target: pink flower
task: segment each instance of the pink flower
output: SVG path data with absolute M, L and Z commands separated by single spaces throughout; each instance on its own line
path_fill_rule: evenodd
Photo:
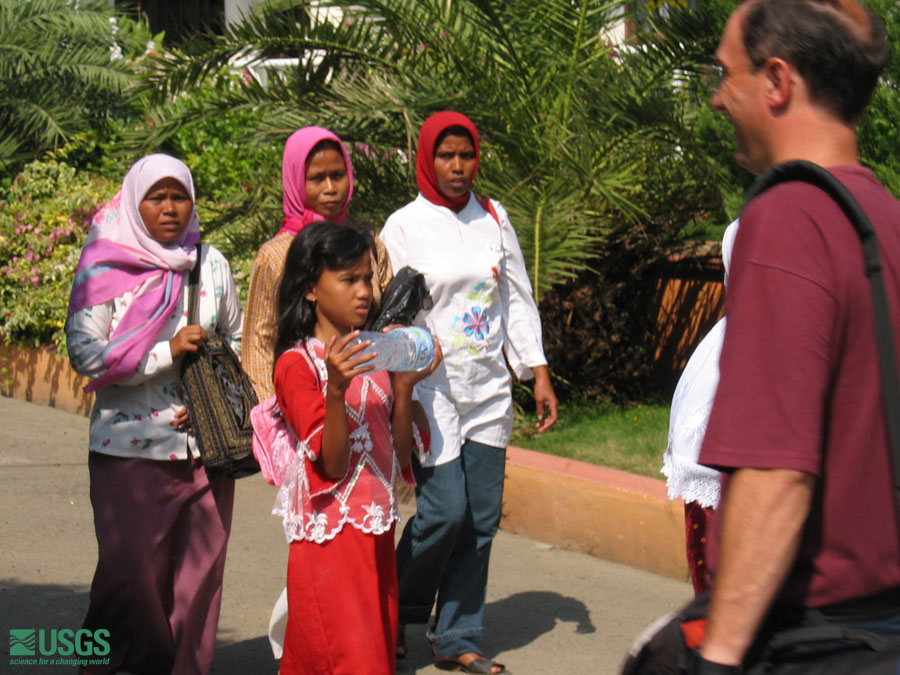
M 111 441 L 112 440 L 108 438 L 102 443 L 103 447 L 105 447 L 109 445 Z
M 173 454 L 172 453 L 169 457 L 169 459 L 174 461 L 177 460 L 177 456 Z
M 142 416 L 140 415 L 136 415 L 135 418 L 136 421 L 142 421 Z

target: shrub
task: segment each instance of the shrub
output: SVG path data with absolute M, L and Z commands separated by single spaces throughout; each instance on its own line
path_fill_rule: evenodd
M 0 338 L 5 342 L 37 347 L 52 342 L 63 352 L 65 341 L 63 331 L 72 279 L 92 216 L 103 202 L 111 197 L 117 188 L 108 180 L 81 173 L 59 161 L 33 161 L 16 177 L 5 200 L 0 202 Z

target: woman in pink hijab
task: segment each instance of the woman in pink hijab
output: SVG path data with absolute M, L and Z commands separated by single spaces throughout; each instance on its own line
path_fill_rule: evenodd
M 318 126 L 309 126 L 297 130 L 287 139 L 283 157 L 283 216 L 278 233 L 260 248 L 251 273 L 244 326 L 243 364 L 261 401 L 275 394 L 272 382 L 273 356 L 277 328 L 276 300 L 287 250 L 297 233 L 312 222 L 326 221 L 344 224 L 353 190 L 353 172 L 350 157 L 343 143 L 333 132 Z M 375 276 L 376 302 L 392 276 L 388 254 L 376 237 Z
M 108 664 L 85 666 L 86 673 L 208 673 L 211 667 L 221 599 L 226 547 L 230 531 L 234 490 L 233 479 L 206 477 L 180 395 L 180 365 L 183 354 L 194 350 L 214 332 L 228 339 L 237 353 L 240 349 L 241 311 L 228 261 L 214 247 L 196 245 L 200 236 L 191 174 L 184 162 L 158 153 L 136 162 L 125 177 L 121 191 L 97 213 L 81 255 L 72 289 L 66 330 L 70 360 L 75 370 L 93 379 L 85 389 L 96 393 L 90 424 L 89 455 L 90 491 L 98 549 L 98 561 L 83 629 L 93 632 L 107 630 Z M 189 274 L 196 264 L 200 269 L 196 316 L 187 317 Z

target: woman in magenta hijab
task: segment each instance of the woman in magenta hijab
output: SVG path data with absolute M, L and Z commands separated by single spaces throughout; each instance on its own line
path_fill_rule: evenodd
M 297 232 L 313 222 L 326 220 L 344 224 L 353 190 L 353 172 L 350 157 L 343 143 L 333 132 L 318 126 L 309 126 L 297 130 L 287 139 L 283 157 L 283 217 L 277 234 L 260 248 L 251 273 L 244 326 L 243 366 L 251 379 L 261 402 L 275 393 L 272 382 L 273 358 L 277 327 L 276 306 L 277 293 L 288 248 Z M 392 276 L 388 256 L 383 246 L 376 238 L 375 275 L 376 302 Z
M 209 478 L 202 466 L 180 394 L 179 368 L 183 354 L 194 350 L 214 332 L 228 339 L 235 351 L 240 351 L 241 311 L 229 264 L 221 254 L 210 246 L 195 247 L 200 237 L 191 172 L 183 162 L 159 153 L 137 161 L 125 177 L 121 191 L 97 213 L 83 249 L 73 285 L 66 328 L 70 361 L 76 371 L 93 379 L 85 390 L 97 392 L 90 422 L 89 456 L 90 490 L 99 555 L 83 629 L 109 631 L 109 664 L 84 667 L 87 673 L 208 673 L 211 668 L 221 599 L 226 547 L 231 527 L 234 481 L 225 477 Z M 200 269 L 197 316 L 187 317 L 188 274 L 196 264 Z
M 397 551 L 400 623 L 427 623 L 434 606 L 434 618 L 427 633 L 438 669 L 500 674 L 505 667 L 484 657 L 482 636 L 487 573 L 492 541 L 500 522 L 506 450 L 512 428 L 513 414 L 509 365 L 520 379 L 534 378 L 540 432 L 552 426 L 557 416 L 557 405 L 542 347 L 540 320 L 516 234 L 500 202 L 476 198 L 472 188 L 480 157 L 478 130 L 469 118 L 459 112 L 445 111 L 426 118 L 419 134 L 416 171 L 419 193 L 416 199 L 391 215 L 380 234 L 396 269 L 407 265 L 424 275 L 434 306 L 418 314 L 414 324 L 425 327 L 440 340 L 444 353 L 444 362 L 414 389 L 427 415 L 431 434 L 430 455 L 412 457 L 418 512 L 405 526 Z M 398 655 L 406 651 L 402 640 L 398 638 Z

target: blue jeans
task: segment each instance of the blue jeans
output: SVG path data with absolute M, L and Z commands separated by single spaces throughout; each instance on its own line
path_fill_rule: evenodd
M 427 623 L 437 595 L 435 617 L 428 634 L 438 656 L 448 658 L 469 652 L 482 653 L 482 636 L 486 586 L 491 545 L 500 523 L 505 464 L 505 450 L 466 439 L 462 446 L 460 457 L 446 464 L 422 468 L 413 456 L 413 470 L 416 480 L 417 513 L 406 523 L 397 550 L 399 589 L 399 623 Z

